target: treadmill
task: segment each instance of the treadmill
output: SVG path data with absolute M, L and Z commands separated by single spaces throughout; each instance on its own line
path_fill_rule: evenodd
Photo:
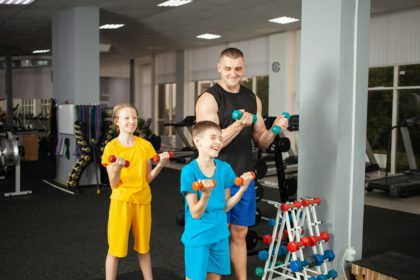
M 386 170 L 387 169 L 385 177 L 371 180 L 366 183 L 366 190 L 370 192 L 376 189 L 387 191 L 391 197 L 405 197 L 411 195 L 420 194 L 420 171 L 417 167 L 408 128 L 420 128 L 420 116 L 416 116 L 416 117 L 405 119 L 401 125 L 395 126 L 390 129 L 388 137 L 387 162 Z M 406 153 L 409 166 L 409 170 L 405 171 L 404 173 L 391 176 L 388 176 L 388 163 L 390 156 L 391 139 L 392 131 L 395 127 L 400 130 L 402 136 L 404 147 Z
M 196 120 L 196 116 L 186 116 L 181 122 L 175 123 L 165 123 L 164 126 L 170 126 L 174 127 L 176 133 L 181 139 L 184 144 L 184 146 L 181 151 L 187 152 L 181 156 L 175 156 L 174 159 L 176 162 L 183 163 L 188 163 L 197 157 L 198 153 L 192 141 L 192 128 Z M 187 136 L 186 133 L 190 133 L 190 140 Z

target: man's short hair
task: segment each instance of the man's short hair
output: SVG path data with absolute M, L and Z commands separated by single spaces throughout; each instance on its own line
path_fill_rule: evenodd
M 232 48 L 228 48 L 222 51 L 220 57 L 221 59 L 224 56 L 229 57 L 233 59 L 237 59 L 237 58 L 241 57 L 243 58 L 244 56 L 241 50 L 237 49 L 238 48 L 234 48 L 230 47 Z
M 193 137 L 199 136 L 200 135 L 206 131 L 210 129 L 215 129 L 221 131 L 221 129 L 219 125 L 211 121 L 205 120 L 204 121 L 200 121 L 196 123 L 193 127 L 192 132 Z

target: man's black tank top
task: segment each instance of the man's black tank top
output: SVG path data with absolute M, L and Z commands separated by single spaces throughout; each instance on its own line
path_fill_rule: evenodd
M 218 115 L 220 127 L 223 129 L 229 126 L 235 121 L 232 117 L 233 110 L 243 109 L 247 112 L 254 114 L 257 112 L 256 97 L 254 93 L 246 87 L 240 86 L 240 90 L 239 93 L 233 93 L 225 91 L 218 83 L 207 90 L 216 100 L 218 107 Z M 249 126 L 242 129 L 242 130 L 227 146 L 222 148 L 218 158 L 227 162 L 230 163 L 235 172 L 238 176 L 245 172 L 251 171 L 253 166 L 252 159 L 252 126 Z

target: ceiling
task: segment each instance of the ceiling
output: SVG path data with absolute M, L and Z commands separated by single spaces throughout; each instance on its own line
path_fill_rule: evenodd
M 100 30 L 100 44 L 111 44 L 111 50 L 102 56 L 118 58 L 131 58 L 180 49 L 185 49 L 217 44 L 257 37 L 288 30 L 300 29 L 300 22 L 286 25 L 280 25 L 268 22 L 269 19 L 282 16 L 301 18 L 301 0 L 196 0 L 189 4 L 175 8 L 166 8 L 156 6 L 163 1 L 155 0 L 38 0 L 28 6 L 0 5 L 0 56 L 4 55 L 6 47 L 12 50 L 12 55 L 31 55 L 34 49 L 51 49 L 51 19 L 62 11 L 72 7 L 100 7 L 100 24 L 111 23 L 124 23 L 124 27 L 117 30 Z M 371 13 L 376 14 L 402 9 L 406 9 L 420 5 L 420 0 L 371 0 L 372 4 Z M 220 39 L 212 40 L 196 39 L 197 34 L 211 33 L 223 35 Z

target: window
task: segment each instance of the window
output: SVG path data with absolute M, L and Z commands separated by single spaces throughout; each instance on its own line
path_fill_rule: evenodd
M 367 139 L 371 145 L 374 152 L 378 154 L 386 154 L 389 141 L 388 133 L 393 126 L 400 125 L 403 120 L 417 116 L 420 116 L 420 64 L 410 65 L 379 67 L 369 69 L 368 115 L 367 116 Z M 402 172 L 408 169 L 408 164 L 406 151 L 404 147 L 400 130 L 394 129 L 392 140 L 391 159 L 391 172 Z M 420 165 L 420 132 L 419 128 L 409 128 L 409 134 L 416 163 L 419 168 Z
M 197 95 L 196 95 L 197 97 L 201 94 L 205 92 L 206 92 L 207 89 L 214 85 L 214 82 L 212 81 L 198 81 L 197 84 L 198 84 Z
M 176 86 L 174 82 L 169 84 L 159 84 L 158 87 L 158 101 L 157 99 L 158 105 L 158 132 L 160 136 L 175 136 L 175 131 L 172 126 L 165 126 L 166 123 L 171 123 L 175 122 L 176 96 Z
M 370 68 L 369 71 L 369 85 L 368 83 L 369 88 L 376 87 L 392 87 L 393 85 L 393 71 L 394 71 L 392 66 L 388 67 L 384 67 Z
M 257 76 L 256 79 L 257 86 L 256 87 L 256 93 L 259 98 L 260 98 L 262 105 L 262 115 L 264 116 L 268 116 L 269 88 L 269 77 L 268 75 L 266 76 Z
M 268 75 L 266 76 L 257 76 L 245 78 L 241 81 L 241 84 L 246 87 L 254 91 L 255 94 L 260 98 L 262 105 L 262 115 L 264 116 L 268 116 L 268 100 L 269 96 L 268 92 L 269 88 L 269 79 Z
M 398 123 L 400 124 L 408 118 L 412 118 L 420 115 L 420 89 L 414 90 L 409 89 L 405 90 L 399 90 L 398 109 Z M 420 127 L 409 127 L 408 130 L 413 151 L 416 162 L 417 168 L 420 168 Z M 409 169 L 406 153 L 403 143 L 402 135 L 398 133 L 398 144 L 396 154 L 398 164 L 397 167 L 397 171 L 402 172 L 405 170 Z
M 382 154 L 386 154 L 388 142 L 388 132 L 391 127 L 392 119 L 392 106 L 393 94 L 392 90 L 386 90 L 382 91 L 368 91 L 368 105 L 367 128 L 367 139 L 372 148 L 375 153 Z
M 420 64 L 415 64 L 417 65 L 404 65 L 399 67 L 399 77 L 398 82 L 399 80 L 399 86 L 420 86 Z

